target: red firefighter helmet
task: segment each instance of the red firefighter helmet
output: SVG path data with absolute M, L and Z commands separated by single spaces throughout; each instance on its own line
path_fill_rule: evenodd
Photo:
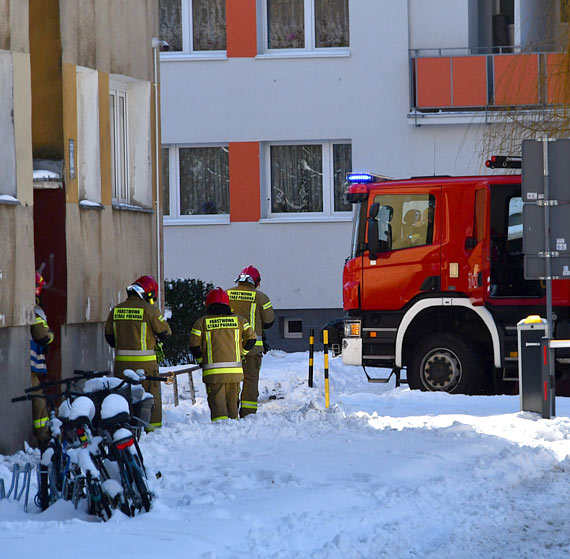
M 35 274 L 35 294 L 36 296 L 40 296 L 42 290 L 45 284 L 45 280 L 44 279 L 38 271 L 36 271 Z
M 242 270 L 239 275 L 234 282 L 247 282 L 257 287 L 259 286 L 261 279 L 260 273 L 259 273 L 258 269 L 253 266 L 248 266 Z
M 216 303 L 220 304 L 229 305 L 230 304 L 228 295 L 226 291 L 220 287 L 218 287 L 209 291 L 206 297 L 206 301 L 205 302 L 206 306 Z
M 158 290 L 158 285 L 154 277 L 149 275 L 145 275 L 138 278 L 134 283 L 127 287 L 127 292 L 134 291 L 142 298 L 147 301 L 153 304 L 157 296 Z

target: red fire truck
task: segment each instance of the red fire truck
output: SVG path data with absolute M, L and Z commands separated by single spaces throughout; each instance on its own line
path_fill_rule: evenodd
M 522 250 L 522 219 L 521 174 L 455 177 L 416 177 L 405 180 L 390 180 L 362 174 L 350 177 L 348 200 L 355 205 L 351 253 L 345 264 L 343 276 L 343 305 L 346 313 L 338 341 L 344 364 L 386 368 L 398 373 L 405 367 L 409 386 L 415 389 L 472 394 L 513 392 L 518 378 L 517 322 L 531 314 L 545 315 L 545 282 L 524 279 L 524 258 Z M 570 338 L 570 281 L 557 280 L 553 282 L 553 337 Z M 558 351 L 556 363 L 557 378 L 565 377 L 570 359 Z M 520 161 L 492 158 L 487 166 L 520 166 Z

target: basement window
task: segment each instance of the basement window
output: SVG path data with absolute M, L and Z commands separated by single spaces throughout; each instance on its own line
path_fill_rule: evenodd
M 303 338 L 303 322 L 301 318 L 291 318 L 284 317 L 282 320 L 282 338 Z

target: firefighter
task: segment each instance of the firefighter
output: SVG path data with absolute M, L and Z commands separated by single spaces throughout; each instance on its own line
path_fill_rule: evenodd
M 123 378 L 123 371 L 127 369 L 141 369 L 149 376 L 155 376 L 159 374 L 156 352 L 163 340 L 172 334 L 170 326 L 159 310 L 154 304 L 158 291 L 158 284 L 152 276 L 146 275 L 139 278 L 126 288 L 127 294 L 127 299 L 110 310 L 105 326 L 105 337 L 110 346 L 115 348 L 114 375 Z M 149 424 L 147 430 L 154 430 L 162 427 L 162 406 L 160 382 L 144 380 L 143 385 L 144 389 L 152 394 L 154 399 L 154 405 Z
M 30 335 L 31 381 L 32 387 L 36 387 L 47 378 L 47 363 L 46 358 L 49 344 L 51 344 L 54 338 L 54 334 L 48 325 L 46 315 L 41 305 L 41 292 L 46 282 L 38 271 L 35 275 L 35 320 L 30 329 Z M 48 416 L 47 408 L 43 399 L 34 399 L 32 402 L 32 410 L 34 434 L 40 446 L 44 445 L 49 438 L 47 426 Z
M 229 418 L 238 419 L 239 389 L 240 383 L 243 379 L 242 359 L 255 345 L 256 338 L 255 333 L 245 318 L 233 314 L 229 305 L 228 293 L 218 286 L 208 293 L 205 300 L 206 314 L 197 320 L 192 328 L 190 338 L 190 350 L 202 368 L 203 381 L 206 386 L 208 404 L 213 422 Z
M 240 417 L 244 417 L 250 414 L 255 414 L 258 406 L 258 393 L 259 374 L 262 362 L 262 356 L 268 347 L 265 341 L 264 330 L 270 328 L 274 321 L 274 312 L 270 301 L 267 295 L 257 289 L 260 285 L 261 279 L 258 269 L 252 266 L 245 267 L 236 279 L 237 286 L 228 290 L 228 294 L 232 311 L 236 314 L 246 317 L 256 334 L 256 345 L 246 356 L 243 363 L 244 375 L 243 389 L 241 395 Z

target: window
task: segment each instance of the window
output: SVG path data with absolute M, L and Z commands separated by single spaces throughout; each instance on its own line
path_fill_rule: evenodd
M 383 252 L 432 244 L 433 238 L 435 203 L 435 196 L 426 194 L 415 194 L 411 195 L 376 195 L 373 201 L 379 204 L 378 219 L 378 227 L 380 246 Z
M 332 215 L 342 212 L 349 212 L 353 209 L 346 199 L 348 184 L 345 179 L 346 175 L 351 169 L 352 152 L 350 143 L 342 142 L 325 142 L 323 143 L 286 144 L 269 145 L 266 151 L 269 199 L 268 214 L 272 216 L 302 216 L 308 214 Z
M 165 199 L 165 203 L 168 198 L 170 207 L 165 209 L 165 215 L 174 218 L 185 218 L 192 221 L 216 221 L 227 222 L 229 217 L 229 158 L 228 146 L 187 147 L 183 146 L 171 146 L 163 149 L 163 178 L 165 186 L 169 183 L 170 193 Z
M 111 172 L 113 199 L 117 202 L 129 204 L 130 200 L 128 185 L 129 184 L 128 167 L 128 135 L 127 94 L 126 89 L 111 88 L 109 101 L 110 105 L 110 128 L 111 150 Z
M 225 6 L 226 0 L 159 0 L 159 9 L 160 38 L 168 42 L 170 53 L 181 53 L 195 55 L 211 55 L 215 53 L 226 53 L 226 21 Z
M 101 204 L 100 144 L 99 139 L 99 112 L 98 71 L 77 67 L 77 154 L 78 183 L 80 200 L 85 200 Z M 69 165 L 71 174 L 73 161 L 70 156 Z
M 271 51 L 286 49 L 294 49 L 312 51 L 323 49 L 341 49 L 346 50 L 349 46 L 349 5 L 348 0 L 264 0 L 264 7 L 265 34 L 264 41 L 266 50 Z

